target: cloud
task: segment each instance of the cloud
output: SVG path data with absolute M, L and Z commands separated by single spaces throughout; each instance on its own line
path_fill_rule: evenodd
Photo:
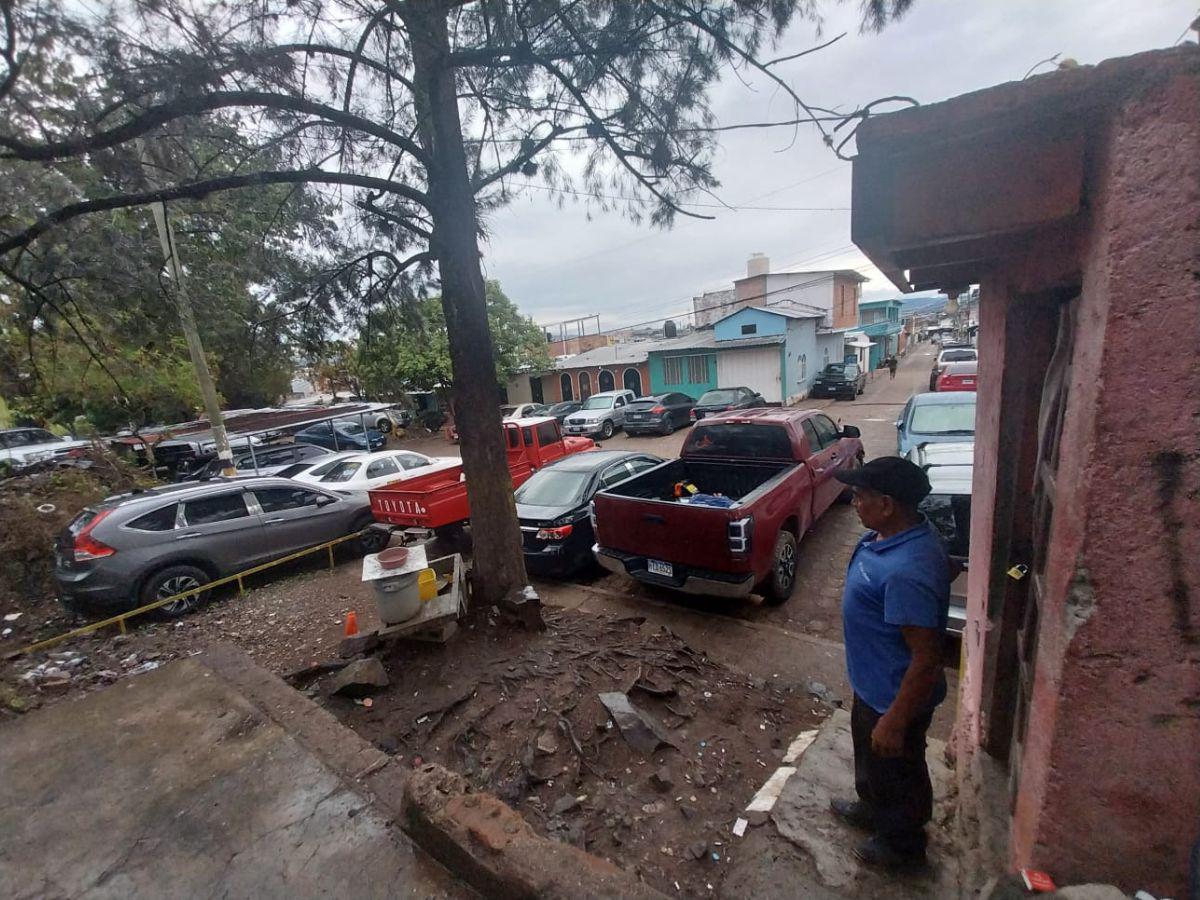
M 617 213 L 586 213 L 585 204 L 572 197 L 561 206 L 542 190 L 528 190 L 508 206 L 488 216 L 484 262 L 488 277 L 498 278 L 523 311 L 545 324 L 597 313 L 605 330 L 688 311 L 692 295 L 723 287 L 744 273 L 746 258 L 754 251 L 770 255 L 773 270 L 854 267 L 868 276 L 865 298 L 894 297 L 898 292 L 850 243 L 850 207 L 850 165 L 837 160 L 809 128 L 725 132 L 713 168 L 722 185 L 716 195 L 731 206 L 776 207 L 772 209 L 713 210 L 715 221 L 678 219 L 675 229 L 663 231 L 629 222 Z M 798 22 L 784 37 L 777 55 L 794 53 L 845 30 L 846 37 L 830 47 L 779 68 L 801 95 L 819 105 L 849 109 L 882 96 L 902 94 L 927 104 L 1022 77 L 1033 64 L 1058 52 L 1085 64 L 1171 44 L 1195 13 L 1194 0 L 1132 5 L 1120 0 L 989 0 L 967 4 L 951 0 L 918 0 L 909 16 L 877 35 L 858 33 L 857 4 L 827 4 L 821 38 L 810 23 Z M 721 124 L 793 118 L 785 96 L 764 80 L 727 77 L 715 88 L 712 105 Z

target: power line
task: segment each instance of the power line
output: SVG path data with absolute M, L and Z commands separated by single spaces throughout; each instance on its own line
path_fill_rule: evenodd
M 724 204 L 725 203 L 703 203 L 679 201 L 676 205 L 683 207 L 718 209 L 733 211 L 849 211 L 851 207 L 778 207 Z M 605 200 L 628 202 L 642 202 L 644 198 L 616 195 L 607 195 L 578 190 L 525 183 L 518 186 L 525 189 L 545 191 L 554 194 L 560 193 Z

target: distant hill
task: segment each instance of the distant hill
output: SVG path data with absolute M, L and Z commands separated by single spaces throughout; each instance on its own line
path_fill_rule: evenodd
M 902 316 L 925 313 L 941 309 L 948 299 L 943 295 L 919 295 L 902 298 L 903 305 L 901 311 Z

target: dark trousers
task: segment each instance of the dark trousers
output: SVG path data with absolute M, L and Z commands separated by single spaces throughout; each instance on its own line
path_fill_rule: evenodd
M 927 838 L 923 827 L 932 817 L 932 787 L 925 758 L 926 736 L 931 723 L 932 711 L 910 723 L 905 735 L 903 753 L 897 757 L 880 757 L 871 751 L 871 734 L 881 715 L 856 695 L 853 702 L 851 728 L 854 752 L 856 790 L 860 800 L 874 817 L 876 833 L 894 849 L 903 853 L 918 853 L 924 851 Z

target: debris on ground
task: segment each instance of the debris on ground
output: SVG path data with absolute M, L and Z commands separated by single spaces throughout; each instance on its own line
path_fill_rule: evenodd
M 370 657 L 363 659 L 355 660 L 332 676 L 330 693 L 351 697 L 363 697 L 388 686 L 389 680 L 383 665 L 378 658 Z
M 666 629 L 647 625 L 641 617 L 616 617 L 545 608 L 546 632 L 489 626 L 486 616 L 464 622 L 455 643 L 447 646 L 398 641 L 381 652 L 391 685 L 375 693 L 370 709 L 328 692 L 336 674 L 314 675 L 308 688 L 342 721 L 411 770 L 433 762 L 463 775 L 475 790 L 492 794 L 515 809 L 541 836 L 572 844 L 634 873 L 659 890 L 675 896 L 710 896 L 739 852 L 732 828 L 751 798 L 774 771 L 795 736 L 818 725 L 828 711 L 810 700 L 803 684 L 792 690 L 760 683 L 717 664 Z M 632 746 L 600 695 L 618 694 L 655 743 L 647 752 Z M 688 853 L 695 844 L 703 849 L 697 857 Z

